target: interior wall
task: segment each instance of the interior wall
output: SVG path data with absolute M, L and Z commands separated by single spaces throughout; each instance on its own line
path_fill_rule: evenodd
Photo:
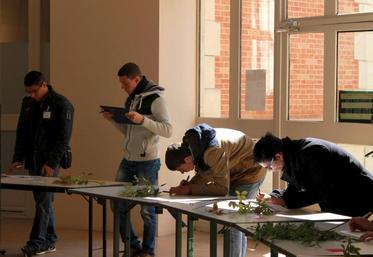
M 160 183 L 166 183 L 171 186 L 175 186 L 186 176 L 176 171 L 168 171 L 164 163 L 164 154 L 168 145 L 175 142 L 179 142 L 187 129 L 195 125 L 196 104 L 196 0 L 160 0 L 159 31 L 159 80 L 161 85 L 166 85 L 167 90 L 166 97 L 173 126 L 173 134 L 171 138 L 162 140 L 162 165 L 160 176 Z M 158 219 L 158 234 L 161 235 L 175 233 L 174 221 L 165 210 L 165 215 L 160 215 Z
M 162 164 L 159 176 L 159 184 L 176 185 L 182 178 L 181 174 L 168 171 L 164 163 L 164 154 L 168 145 L 180 140 L 186 129 L 194 125 L 195 120 L 196 84 L 196 1 L 184 0 L 162 0 L 158 1 L 140 0 L 108 0 L 104 1 L 94 0 L 67 0 L 63 1 L 51 1 L 50 62 L 51 81 L 55 88 L 69 98 L 75 106 L 75 112 L 72 147 L 74 157 L 73 166 L 69 173 L 92 172 L 94 179 L 113 180 L 122 155 L 121 141 L 123 136 L 103 119 L 99 113 L 99 104 L 122 105 L 126 96 L 120 87 L 116 74 L 121 65 L 129 61 L 137 62 L 146 76 L 166 88 L 165 96 L 174 130 L 173 136 L 169 139 L 161 138 L 161 147 L 160 152 Z M 57 226 L 63 227 L 86 228 L 87 220 L 87 205 L 81 197 L 58 194 L 55 202 L 57 217 Z M 158 216 L 158 234 L 174 233 L 174 226 L 169 226 L 173 220 L 165 210 L 163 215 Z M 101 227 L 101 213 L 96 205 L 94 217 L 96 230 Z M 138 218 L 133 217 L 137 226 L 141 225 Z M 111 224 L 111 214 L 107 224 Z
M 158 20 L 159 10 L 158 1 L 135 0 L 64 0 L 64 1 L 50 1 L 50 68 L 51 84 L 60 92 L 70 99 L 75 108 L 74 126 L 71 144 L 73 153 L 73 165 L 69 173 L 91 172 L 94 179 L 114 180 L 117 168 L 122 158 L 122 135 L 99 114 L 99 104 L 116 105 L 122 105 L 126 96 L 120 85 L 116 74 L 119 68 L 125 63 L 131 61 L 140 65 L 144 74 L 156 82 L 159 80 L 158 73 L 159 37 Z M 75 228 L 87 228 L 87 204 L 81 197 L 57 194 L 55 204 L 57 220 L 57 226 Z M 95 205 L 94 224 L 96 229 L 101 227 L 101 213 Z

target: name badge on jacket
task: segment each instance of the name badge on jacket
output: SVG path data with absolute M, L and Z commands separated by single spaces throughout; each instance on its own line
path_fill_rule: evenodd
M 49 111 L 44 111 L 43 114 L 43 119 L 50 119 L 51 117 L 51 112 Z

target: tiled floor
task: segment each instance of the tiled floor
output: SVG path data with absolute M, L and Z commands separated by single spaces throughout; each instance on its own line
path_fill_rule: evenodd
M 31 227 L 31 220 L 17 219 L 6 219 L 2 218 L 0 225 L 1 232 L 0 243 L 0 249 L 5 248 L 7 252 L 5 257 L 22 257 L 20 247 L 22 247 L 27 240 Z M 44 255 L 50 257 L 84 257 L 88 256 L 87 248 L 88 246 L 87 231 L 83 230 L 59 229 L 57 232 L 59 237 L 56 252 Z M 167 236 L 161 236 L 156 238 L 156 257 L 171 257 L 175 256 L 175 248 L 174 250 L 175 240 L 174 235 Z M 205 232 L 195 232 L 194 257 L 209 257 L 209 235 Z M 255 251 L 248 251 L 247 257 L 265 256 L 269 252 L 268 248 L 260 244 Z M 96 232 L 94 236 L 94 247 L 97 248 L 101 247 L 101 236 L 99 232 Z M 110 233 L 108 233 L 108 252 L 107 256 L 112 256 L 112 238 Z M 219 235 L 218 252 L 218 256 L 221 257 L 223 248 L 222 245 L 222 237 Z M 186 236 L 184 233 L 183 238 L 183 248 L 182 255 L 186 257 Z M 102 256 L 102 252 L 98 249 L 94 252 L 93 257 Z M 251 241 L 248 248 L 253 247 L 253 242 Z M 123 247 L 121 244 L 121 250 Z

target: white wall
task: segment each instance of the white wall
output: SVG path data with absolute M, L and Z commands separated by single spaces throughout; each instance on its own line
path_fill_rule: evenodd
M 161 85 L 167 85 L 167 92 L 166 97 L 168 104 L 174 130 L 173 135 L 170 139 L 162 140 L 162 152 L 164 153 L 169 144 L 180 141 L 185 131 L 195 125 L 196 101 L 196 1 L 188 0 L 160 0 L 159 4 L 160 8 L 159 33 L 159 80 Z M 169 185 L 177 185 L 182 178 L 181 174 L 176 171 L 168 171 L 163 162 L 159 179 L 160 183 L 166 183 Z M 158 221 L 158 234 L 166 234 L 175 232 L 175 226 L 170 225 L 170 221 L 174 222 L 165 210 L 166 215 L 160 215 Z

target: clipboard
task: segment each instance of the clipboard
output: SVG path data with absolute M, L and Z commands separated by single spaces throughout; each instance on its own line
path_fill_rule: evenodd
M 129 124 L 136 125 L 138 124 L 134 123 L 125 116 L 125 114 L 129 111 L 128 108 L 118 107 L 101 105 L 100 106 L 103 110 L 103 111 L 112 113 L 113 115 L 113 119 L 116 123 L 125 124 Z

